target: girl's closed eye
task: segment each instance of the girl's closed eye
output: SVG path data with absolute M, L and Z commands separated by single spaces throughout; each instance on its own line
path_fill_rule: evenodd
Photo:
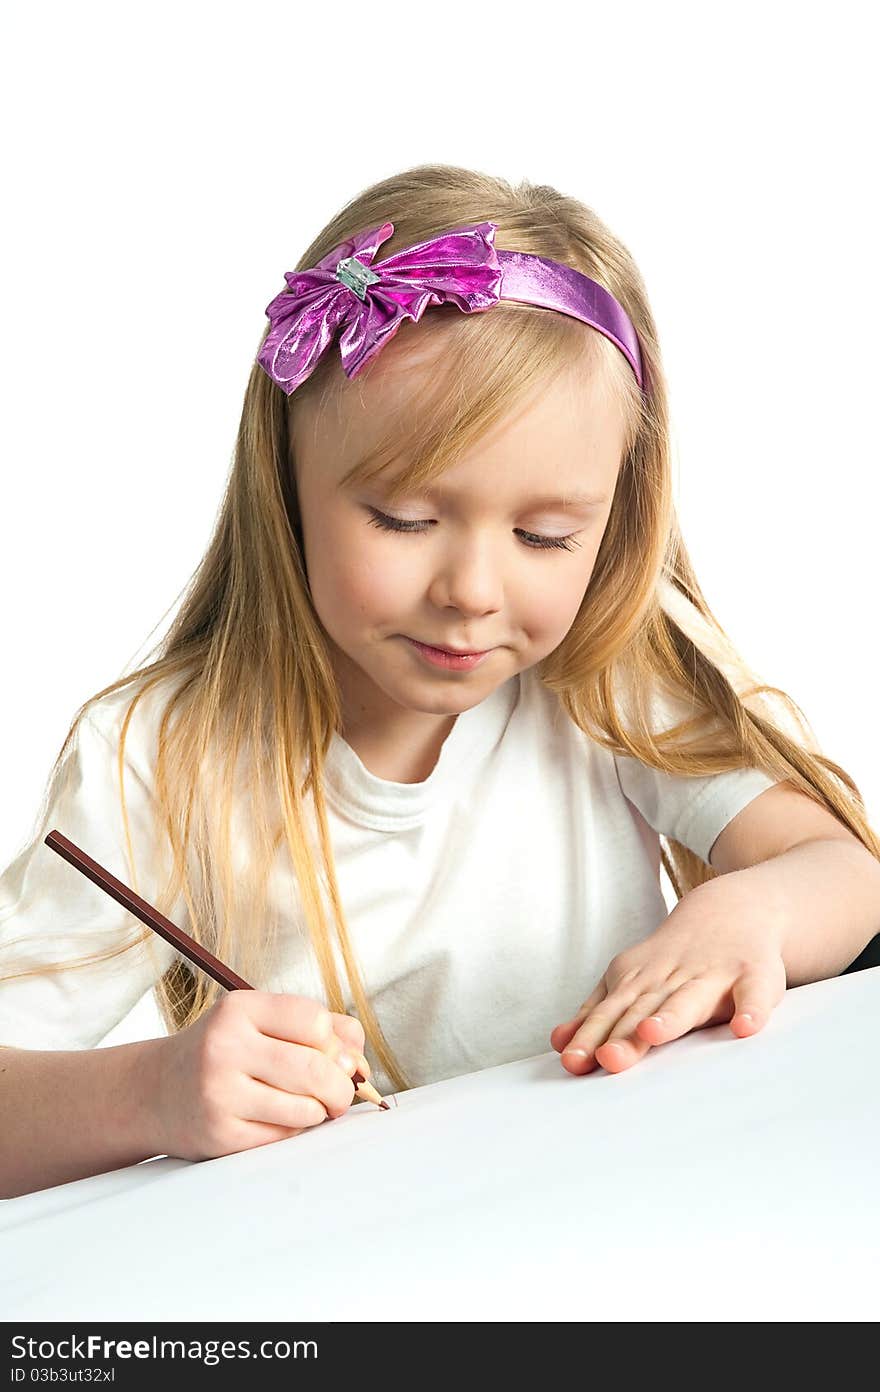
M 420 534 L 424 534 L 424 529 L 432 524 L 427 521 L 406 520 L 393 518 L 371 506 L 367 509 L 372 514 L 369 523 L 385 530 Z M 556 548 L 570 550 L 581 545 L 575 538 L 577 533 L 562 537 L 542 537 L 516 528 L 518 533 L 524 540 L 529 549 L 539 549 Z

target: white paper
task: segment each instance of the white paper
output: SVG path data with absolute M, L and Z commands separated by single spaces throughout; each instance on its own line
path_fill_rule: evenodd
M 878 1319 L 880 1108 L 880 968 L 790 990 L 759 1034 L 738 1040 L 724 1024 L 657 1047 L 623 1074 L 568 1075 L 555 1052 L 405 1092 L 387 1112 L 365 1103 L 290 1140 L 195 1164 L 167 1157 L 0 1204 L 0 1309 L 4 1320 L 391 1320 L 852 1321 Z

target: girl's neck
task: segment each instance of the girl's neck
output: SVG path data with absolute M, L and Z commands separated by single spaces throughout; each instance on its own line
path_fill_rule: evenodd
M 420 783 L 427 779 L 435 767 L 443 744 L 451 731 L 458 716 L 439 717 L 441 723 L 433 729 L 424 731 L 418 736 L 411 734 L 405 740 L 389 738 L 388 732 L 378 735 L 367 730 L 346 733 L 344 738 L 370 773 L 386 781 L 409 784 Z

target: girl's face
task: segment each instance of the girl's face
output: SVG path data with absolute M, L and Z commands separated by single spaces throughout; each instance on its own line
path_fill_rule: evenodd
M 337 488 L 338 481 L 379 434 L 372 422 L 382 419 L 383 402 L 397 401 L 390 353 L 388 368 L 345 392 L 338 412 L 318 413 L 307 399 L 294 415 L 293 450 L 307 571 L 313 603 L 327 633 L 343 699 L 346 729 L 357 727 L 375 737 L 392 726 L 423 736 L 476 704 L 515 673 L 533 666 L 558 646 L 570 628 L 589 582 L 611 507 L 623 446 L 623 422 L 609 392 L 568 375 L 541 389 L 527 406 L 479 442 L 422 496 L 411 495 L 392 507 L 381 483 Z M 471 670 L 451 670 L 429 664 L 408 639 L 438 647 L 490 654 Z M 394 522 L 405 524 L 406 530 L 388 530 Z

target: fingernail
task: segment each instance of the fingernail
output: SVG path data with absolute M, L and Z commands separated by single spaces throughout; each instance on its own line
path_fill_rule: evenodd
M 340 1052 L 337 1056 L 337 1063 L 345 1072 L 351 1074 L 358 1065 L 354 1056 L 344 1052 Z
M 575 1057 L 581 1057 L 585 1058 L 588 1057 L 588 1051 L 580 1048 L 575 1048 L 571 1049 L 567 1048 L 563 1050 L 563 1055 L 567 1055 Z

